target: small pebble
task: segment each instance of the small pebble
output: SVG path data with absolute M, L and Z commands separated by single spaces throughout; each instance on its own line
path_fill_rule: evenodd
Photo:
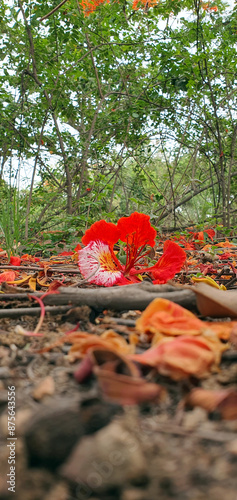
M 10 369 L 6 366 L 2 366 L 1 368 L 0 366 L 0 379 L 8 379 L 6 378 L 11 377 L 11 373 Z
M 121 500 L 147 500 L 147 493 L 138 488 L 135 488 L 131 489 L 126 489 L 123 493 L 121 497 Z
M 231 441 L 226 444 L 226 450 L 233 455 L 237 457 L 237 439 L 234 439 L 236 440 Z
M 40 382 L 34 389 L 32 395 L 35 400 L 39 401 L 46 395 L 52 396 L 54 394 L 55 390 L 55 384 L 53 379 L 51 376 L 47 376 L 42 380 Z

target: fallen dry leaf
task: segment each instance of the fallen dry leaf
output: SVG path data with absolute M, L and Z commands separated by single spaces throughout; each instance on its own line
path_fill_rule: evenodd
M 95 367 L 93 371 L 97 377 L 104 398 L 125 405 L 131 405 L 138 404 L 149 401 L 155 401 L 156 403 L 163 398 L 165 392 L 164 388 L 157 384 L 153 383 L 148 383 L 144 378 L 134 378 L 127 375 L 116 373 L 106 369 L 106 363 L 103 368 Z
M 200 378 L 206 375 L 215 361 L 215 355 L 208 342 L 199 336 L 181 336 L 173 340 L 160 342 L 157 346 L 149 349 L 142 354 L 137 354 L 129 356 L 130 359 L 142 363 L 147 364 L 156 368 L 160 374 L 168 376 L 174 380 L 178 380 L 190 376 L 194 376 Z
M 217 365 L 220 363 L 222 354 L 225 351 L 229 349 L 229 345 L 230 344 L 221 342 L 216 332 L 210 328 L 208 328 L 203 331 L 201 339 L 202 337 L 207 343 L 213 352 L 213 353 L 215 357 L 215 364 Z
M 212 322 L 205 322 L 200 320 L 193 314 L 181 306 L 165 299 L 158 298 L 151 302 L 136 322 L 136 327 L 139 332 L 152 335 L 152 345 L 155 345 L 162 341 L 171 336 L 174 338 L 178 335 L 198 335 L 202 334 L 205 338 L 211 336 L 210 340 L 216 343 L 215 350 L 221 352 L 229 347 L 221 343 L 219 339 L 225 340 L 225 341 L 229 340 L 232 330 L 237 328 L 237 322 L 220 322 L 216 323 Z
M 65 340 L 73 344 L 69 352 L 68 357 L 71 362 L 73 362 L 77 359 L 79 359 L 85 355 L 89 349 L 96 347 L 101 347 L 109 349 L 114 349 L 117 353 L 126 354 L 134 352 L 135 344 L 128 344 L 123 337 L 112 330 L 107 330 L 100 336 L 94 334 L 82 333 L 76 333 L 68 335 Z
M 92 371 L 96 375 L 104 398 L 125 405 L 133 405 L 148 401 L 158 401 L 165 396 L 165 390 L 157 384 L 147 382 L 141 375 L 139 368 L 130 360 L 126 357 L 113 351 L 104 349 L 99 349 L 95 348 L 90 350 L 77 369 L 74 374 L 74 378 L 80 383 L 87 379 Z
M 237 321 L 228 321 L 208 322 L 209 321 L 205 322 L 205 326 L 209 329 L 210 329 L 215 333 L 218 338 L 224 341 L 228 341 L 231 337 L 234 331 L 235 333 L 235 330 L 237 334 Z
M 152 301 L 141 315 L 136 322 L 136 327 L 139 332 L 151 334 L 162 333 L 173 336 L 178 335 L 182 335 L 186 333 L 189 335 L 199 335 L 203 329 L 203 322 L 197 318 L 194 314 L 177 304 L 166 299 L 158 298 Z
M 218 317 L 226 317 L 237 318 L 237 291 L 233 291 L 229 290 L 225 291 L 216 289 L 204 283 L 200 283 L 192 286 L 192 290 L 196 293 L 197 306 L 200 312 L 203 316 Z
M 64 336 L 53 344 L 39 350 L 38 352 L 41 353 L 47 352 L 56 347 L 65 343 L 73 344 L 68 354 L 68 358 L 70 362 L 74 362 L 75 360 L 83 358 L 87 353 L 89 349 L 98 347 L 99 348 L 103 348 L 109 350 L 113 348 L 116 352 L 126 354 L 133 353 L 135 349 L 135 345 L 131 336 L 131 343 L 127 343 L 127 342 L 123 337 L 112 330 L 106 330 L 103 334 L 99 336 L 95 334 L 90 334 L 86 332 L 78 331 L 70 333 Z

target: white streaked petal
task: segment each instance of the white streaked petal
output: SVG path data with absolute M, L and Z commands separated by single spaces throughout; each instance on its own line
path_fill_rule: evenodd
M 79 260 L 78 262 L 80 271 L 85 278 L 88 278 L 88 282 L 93 283 L 99 285 L 107 286 L 111 286 L 119 282 L 123 276 L 122 272 L 118 268 L 116 264 L 113 260 L 111 252 L 109 246 L 101 241 L 97 240 L 91 242 L 84 248 L 78 252 Z M 98 269 L 99 263 L 100 265 Z

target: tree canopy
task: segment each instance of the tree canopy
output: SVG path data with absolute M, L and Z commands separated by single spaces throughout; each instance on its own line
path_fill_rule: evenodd
M 30 185 L 21 192 L 25 237 L 44 228 L 63 227 L 83 228 L 101 216 L 111 220 L 140 209 L 150 214 L 152 223 L 158 226 L 163 223 L 177 227 L 202 222 L 220 223 L 228 227 L 236 223 L 236 203 L 235 198 L 237 166 L 236 140 L 237 136 L 236 105 L 237 82 L 236 75 L 237 10 L 235 6 L 229 7 L 220 1 L 212 2 L 168 0 L 158 2 L 154 0 L 102 2 L 98 0 L 67 0 L 59 5 L 54 1 L 28 1 L 2 0 L 0 8 L 1 33 L 1 105 L 0 137 L 1 177 L 14 188 L 26 165 Z

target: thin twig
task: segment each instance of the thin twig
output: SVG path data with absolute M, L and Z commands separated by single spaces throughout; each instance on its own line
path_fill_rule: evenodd
M 0 269 L 9 269 L 13 270 L 36 271 L 43 271 L 44 269 L 43 267 L 35 266 L 15 266 L 9 265 L 3 266 L 5 265 L 0 265 Z M 55 272 L 64 273 L 81 274 L 78 268 L 78 267 L 67 269 L 62 269 L 51 266 L 50 266 L 46 269 Z
M 58 9 L 68 1 L 66 0 L 61 0 L 63 1 L 59 3 L 61 4 L 59 4 L 47 14 L 41 18 L 40 18 L 39 22 L 41 22 L 46 19 L 48 18 L 54 13 L 58 10 L 60 10 Z
M 10 317 L 11 318 L 15 318 L 27 315 L 30 316 L 39 316 L 41 312 L 41 308 L 39 307 L 31 307 L 27 308 L 22 308 L 4 309 L 0 310 L 0 318 Z M 65 313 L 71 309 L 72 309 L 72 305 L 64 305 L 60 306 L 46 306 L 45 309 L 45 313 L 56 314 L 58 314 Z

